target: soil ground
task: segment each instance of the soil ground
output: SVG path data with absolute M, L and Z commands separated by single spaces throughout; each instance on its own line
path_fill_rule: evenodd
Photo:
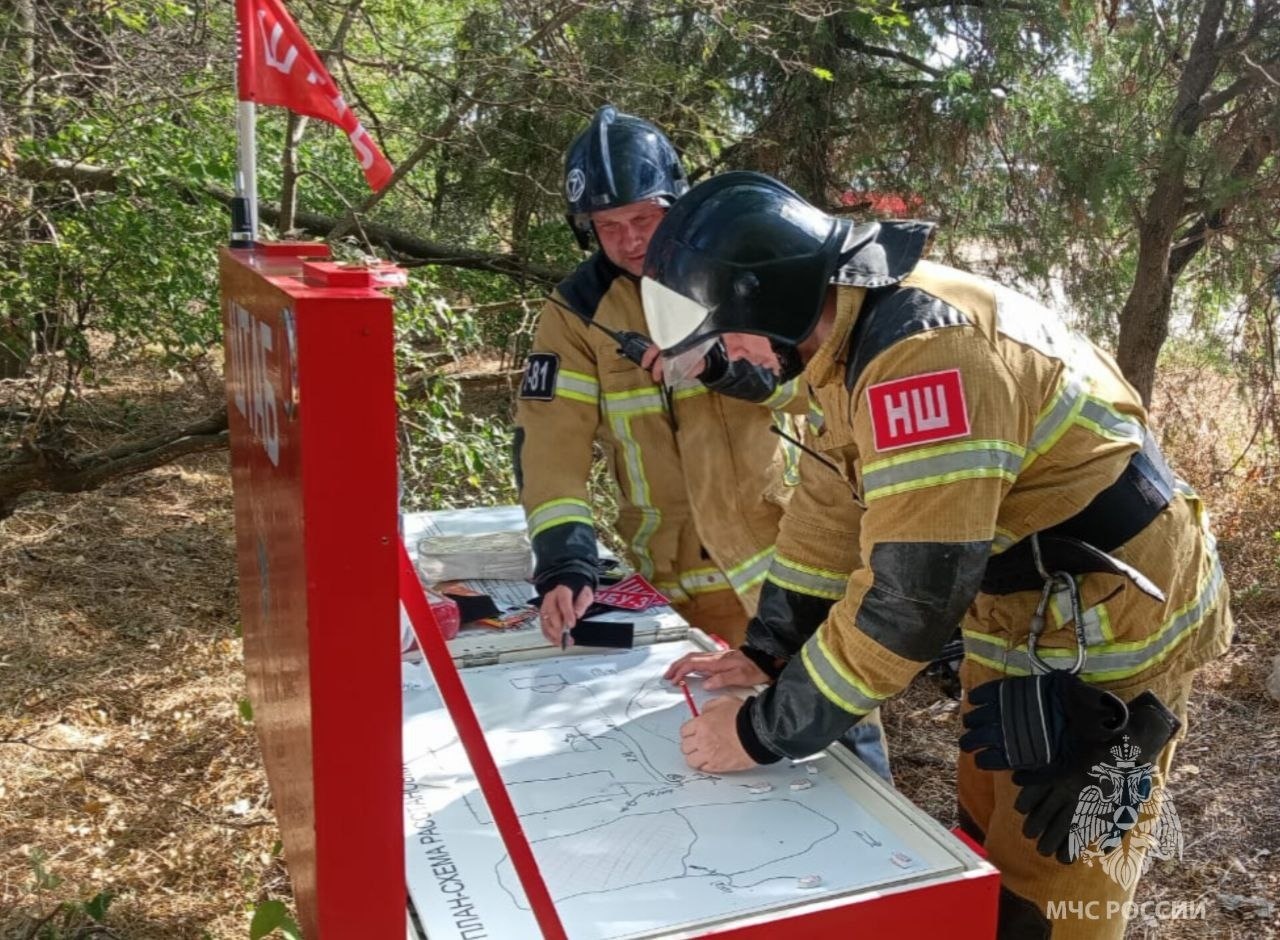
M 252 911 L 265 898 L 289 899 L 289 885 L 252 723 L 245 718 L 227 455 L 213 452 L 79 495 L 33 494 L 0 527 L 0 939 L 121 937 L 130 940 L 242 940 Z M 1267 695 L 1264 682 L 1280 649 L 1279 495 L 1268 472 L 1246 462 L 1225 474 L 1246 440 L 1228 381 L 1190 369 L 1165 382 L 1157 409 L 1173 461 L 1209 501 L 1234 594 L 1239 633 L 1230 654 L 1203 671 L 1191 706 L 1190 729 L 1170 782 L 1186 840 L 1183 860 L 1161 864 L 1144 879 L 1138 900 L 1205 901 L 1205 920 L 1134 922 L 1129 937 L 1196 938 L 1273 938 L 1277 925 L 1230 911 L 1231 895 L 1280 902 L 1280 704 Z M 952 824 L 957 706 L 936 678 L 922 677 L 886 711 L 899 789 L 945 824 Z M 210 393 L 158 372 L 148 378 L 93 391 L 85 404 L 105 420 L 95 427 L 168 421 L 207 406 Z M 116 895 L 100 931 L 75 907 L 105 891 Z

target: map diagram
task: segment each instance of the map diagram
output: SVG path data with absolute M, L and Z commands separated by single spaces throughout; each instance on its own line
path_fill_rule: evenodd
M 668 664 L 694 646 L 677 641 L 610 654 L 564 657 L 464 669 L 465 684 L 563 923 L 573 940 L 634 937 L 858 889 L 885 885 L 955 868 L 957 862 L 892 809 L 886 800 L 827 755 L 726 775 L 702 774 L 687 767 L 679 748 L 680 727 L 691 716 L 681 691 L 661 678 Z M 425 669 L 405 677 L 404 773 L 407 864 L 410 891 L 430 938 L 539 937 L 523 891 L 454 730 Z M 699 705 L 709 697 L 695 680 L 689 684 Z

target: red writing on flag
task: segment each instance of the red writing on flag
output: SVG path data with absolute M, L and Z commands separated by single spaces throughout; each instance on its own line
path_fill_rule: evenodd
M 867 388 L 867 397 L 872 419 L 874 446 L 877 451 L 886 451 L 922 443 L 966 437 L 971 433 L 960 370 L 952 369 L 878 383 Z
M 635 611 L 645 610 L 651 607 L 668 604 L 668 599 L 659 592 L 641 575 L 635 574 L 614 585 L 602 588 L 595 593 L 594 601 L 603 605 Z
M 376 191 L 385 186 L 393 174 L 392 167 L 345 101 L 335 82 L 279 0 L 236 0 L 240 43 L 238 67 L 238 94 L 240 100 L 285 107 L 297 113 L 334 124 L 346 133 L 369 185 Z

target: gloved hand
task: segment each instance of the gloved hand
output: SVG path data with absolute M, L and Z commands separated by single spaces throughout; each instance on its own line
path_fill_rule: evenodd
M 1026 816 L 1022 832 L 1027 838 L 1037 840 L 1037 850 L 1042 856 L 1054 856 L 1065 865 L 1075 860 L 1083 849 L 1101 839 L 1102 850 L 1108 853 L 1119 846 L 1121 837 L 1137 822 L 1139 807 L 1150 797 L 1152 780 L 1144 765 L 1156 766 L 1160 754 L 1182 725 L 1153 692 L 1145 691 L 1128 704 L 1129 720 L 1124 732 L 1081 750 L 1065 769 L 1016 770 L 1011 780 L 1021 789 L 1015 800 L 1015 809 Z M 1099 764 L 1110 764 L 1115 770 L 1099 768 Z M 1119 749 L 1120 756 L 1111 752 L 1112 747 Z
M 754 403 L 761 403 L 768 399 L 782 383 L 778 375 L 766 366 L 756 364 L 745 359 L 729 359 L 722 340 L 711 346 L 705 357 L 706 364 L 699 377 L 701 382 L 712 391 Z
M 1056 670 L 1047 674 L 990 681 L 971 690 L 968 697 L 974 708 L 963 716 L 963 724 L 968 730 L 959 741 L 962 751 L 977 752 L 975 763 L 983 770 L 1061 768 L 1073 762 L 1073 756 L 1099 741 L 1108 740 L 1123 729 L 1128 718 L 1125 703 L 1113 694 L 1088 684 L 1072 673 Z

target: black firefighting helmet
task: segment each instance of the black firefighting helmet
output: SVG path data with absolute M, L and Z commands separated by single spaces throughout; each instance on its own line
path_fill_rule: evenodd
M 690 188 L 679 156 L 667 138 L 654 124 L 606 105 L 596 112 L 590 124 L 574 138 L 567 151 L 565 161 L 564 190 L 568 206 L 566 217 L 581 247 L 587 250 L 592 230 L 589 214 L 649 199 L 660 200 L 670 205 Z
M 696 185 L 667 214 L 653 234 L 646 253 L 641 289 L 650 335 L 666 353 L 684 351 L 727 331 L 760 334 L 781 345 L 796 346 L 810 334 L 817 321 L 850 224 L 821 212 L 781 182 L 763 174 L 741 171 L 722 174 Z

